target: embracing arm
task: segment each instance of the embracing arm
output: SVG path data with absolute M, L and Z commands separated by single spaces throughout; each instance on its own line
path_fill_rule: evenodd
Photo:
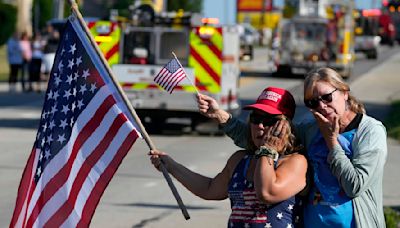
M 307 162 L 305 156 L 298 154 L 292 154 L 282 159 L 276 170 L 274 168 L 274 164 L 272 159 L 266 156 L 261 157 L 258 159 L 254 175 L 255 190 L 259 199 L 269 204 L 278 203 L 291 197 L 303 190 L 306 185 Z
M 160 162 L 160 158 L 161 158 L 168 172 L 172 175 L 183 185 L 190 191 L 194 194 L 204 199 L 209 200 L 222 200 L 228 197 L 227 189 L 228 191 L 228 186 L 233 170 L 240 158 L 236 152 L 228 161 L 226 165 L 221 172 L 217 174 L 214 178 L 210 178 L 197 173 L 192 171 L 174 160 L 165 153 L 157 150 L 153 150 L 148 154 L 151 156 L 151 160 L 154 166 L 159 169 Z
M 198 94 L 197 97 L 199 112 L 203 115 L 216 121 L 221 126 L 223 131 L 231 138 L 232 138 L 235 144 L 236 145 L 242 148 L 247 148 L 247 140 L 249 132 L 248 125 L 236 118 L 231 116 L 229 113 L 222 109 L 220 109 L 218 103 L 211 97 L 202 94 Z
M 345 192 L 350 197 L 357 197 L 373 185 L 377 183 L 377 180 L 383 178 L 384 163 L 386 162 L 387 152 L 386 131 L 384 127 L 381 123 L 377 124 L 373 123 L 361 132 L 353 142 L 353 146 L 354 150 L 353 159 L 351 160 L 345 155 L 344 151 L 338 143 L 330 150 L 327 160 L 332 172 L 337 178 Z

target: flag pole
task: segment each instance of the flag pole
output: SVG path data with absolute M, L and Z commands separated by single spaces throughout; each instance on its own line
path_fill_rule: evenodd
M 184 68 L 181 64 L 179 60 L 173 51 L 172 53 L 174 57 L 175 58 L 182 69 L 186 76 L 186 77 L 192 85 L 196 91 L 197 95 L 199 95 L 199 92 L 196 86 L 192 80 L 188 77 L 188 75 L 184 69 Z
M 134 118 L 147 144 L 151 150 L 155 150 L 156 148 L 149 136 L 140 119 L 136 113 L 128 99 L 117 81 L 103 54 L 101 52 L 85 22 L 79 10 L 75 0 L 69 0 L 70 5 L 73 12 L 83 28 L 92 45 L 95 49 L 102 62 L 110 76 L 110 78 L 117 89 L 127 107 Z M 161 158 L 161 163 L 160 168 L 181 210 L 183 215 L 186 220 L 190 219 L 190 215 L 189 215 L 185 206 L 173 182 L 166 169 Z

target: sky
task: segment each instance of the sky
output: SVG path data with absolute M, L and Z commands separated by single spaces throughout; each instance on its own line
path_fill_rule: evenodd
M 235 17 L 236 7 L 236 0 L 203 0 L 203 15 L 206 17 L 218 17 L 221 24 L 232 24 L 236 21 Z M 360 9 L 372 8 L 374 1 L 376 6 L 374 7 L 380 7 L 381 1 L 379 0 L 355 0 L 355 7 Z M 284 0 L 275 0 L 274 2 L 278 7 L 283 5 Z

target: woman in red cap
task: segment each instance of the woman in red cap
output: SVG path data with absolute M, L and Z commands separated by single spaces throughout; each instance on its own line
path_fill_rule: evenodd
M 262 92 L 256 103 L 243 108 L 252 111 L 249 118 L 250 132 L 247 149 L 235 152 L 228 160 L 222 171 L 213 178 L 203 176 L 190 170 L 177 162 L 163 152 L 154 150 L 149 153 L 153 165 L 158 169 L 162 158 L 167 170 L 190 191 L 201 198 L 209 200 L 222 200 L 229 197 L 232 211 L 228 223 L 228 227 L 297 227 L 300 223 L 298 215 L 302 212 L 297 194 L 305 188 L 306 184 L 307 161 L 303 155 L 299 153 L 299 149 L 296 145 L 296 140 L 292 131 L 291 122 L 294 115 L 296 105 L 293 97 L 288 91 L 279 88 L 269 87 Z

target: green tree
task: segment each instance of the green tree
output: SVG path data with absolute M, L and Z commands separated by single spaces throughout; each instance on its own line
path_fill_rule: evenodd
M 167 10 L 170 11 L 176 11 L 180 9 L 183 9 L 184 11 L 195 12 L 200 12 L 202 8 L 202 0 L 169 0 L 167 6 Z
M 53 4 L 53 0 L 34 0 L 32 5 L 33 9 L 32 12 L 33 24 L 34 26 L 36 22 L 34 20 L 38 19 L 38 29 L 40 30 L 44 27 L 46 26 L 47 21 L 51 19 L 52 17 Z
M 295 0 L 285 0 L 285 2 L 283 10 L 283 17 L 286 18 L 290 18 L 297 14 L 299 7 L 299 1 Z
M 128 18 L 129 16 L 129 7 L 132 3 L 133 5 L 133 0 L 117 0 L 111 7 L 111 9 L 117 9 L 118 11 L 118 15 L 123 17 Z
M 17 13 L 17 9 L 16 7 L 9 4 L 1 3 L 0 1 L 0 21 L 1 25 L 0 42 L 0 46 L 4 44 L 16 29 L 16 23 L 17 17 L 16 19 Z

